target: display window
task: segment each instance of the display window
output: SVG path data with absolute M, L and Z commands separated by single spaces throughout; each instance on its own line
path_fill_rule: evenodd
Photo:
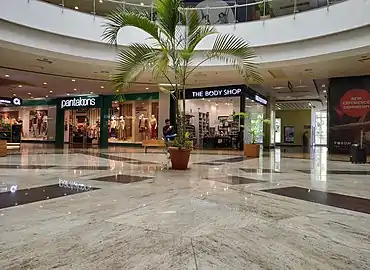
M 195 147 L 200 148 L 225 148 L 234 149 L 238 148 L 241 139 L 240 128 L 240 118 L 232 116 L 240 111 L 240 97 L 226 97 L 228 98 L 194 99 L 185 100 L 186 125 L 186 129 L 189 133 Z
M 33 107 L 18 107 L 16 112 L 13 108 L 4 108 L 0 113 L 0 117 L 2 122 L 10 124 L 17 124 L 21 125 L 21 136 L 22 140 L 30 140 L 51 141 L 55 141 L 55 135 L 56 123 L 55 125 L 56 107 L 54 106 L 37 106 Z
M 263 123 L 263 119 L 265 119 L 266 109 L 264 105 L 258 103 L 251 99 L 246 98 L 245 103 L 245 111 L 248 117 L 244 118 L 244 143 L 249 144 L 253 143 L 262 144 L 263 142 L 264 130 Z M 255 138 L 252 137 L 255 136 Z
M 73 144 L 98 144 L 100 139 L 100 108 L 82 108 L 84 109 L 66 110 L 64 113 L 64 141 Z
M 144 140 L 154 140 L 158 139 L 158 130 L 159 100 L 136 100 L 134 101 L 126 101 L 122 102 L 114 101 L 110 110 L 110 115 L 108 123 L 108 134 L 110 143 L 140 143 Z

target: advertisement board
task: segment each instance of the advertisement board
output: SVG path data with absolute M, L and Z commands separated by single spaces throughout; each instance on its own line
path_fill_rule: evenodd
M 361 133 L 363 133 L 363 145 L 370 153 L 370 76 L 363 76 L 359 77 L 334 78 L 330 80 L 329 89 L 328 113 L 329 115 L 329 153 L 349 153 L 351 144 L 356 143 L 360 143 L 361 137 Z

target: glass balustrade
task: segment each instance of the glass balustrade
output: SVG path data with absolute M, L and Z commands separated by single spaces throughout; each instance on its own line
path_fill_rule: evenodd
M 199 12 L 200 17 L 205 24 L 232 24 L 241 22 L 245 22 L 257 20 L 266 20 L 272 18 L 294 14 L 296 16 L 300 13 L 310 10 L 320 8 L 330 8 L 330 6 L 346 0 L 264 0 L 260 1 L 256 0 L 184 0 L 184 9 L 195 9 Z M 120 7 L 124 7 L 130 10 L 144 10 L 152 20 L 155 20 L 155 15 L 153 7 L 153 0 L 39 0 L 60 6 L 61 10 L 68 9 L 72 9 L 76 11 L 92 14 L 100 16 L 104 16 L 114 9 Z

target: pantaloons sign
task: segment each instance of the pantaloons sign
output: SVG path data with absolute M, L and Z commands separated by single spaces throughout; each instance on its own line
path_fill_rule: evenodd
M 96 107 L 97 103 L 96 97 L 77 97 L 75 98 L 68 99 L 62 100 L 60 101 L 60 105 L 62 109 L 64 109 L 74 107 Z

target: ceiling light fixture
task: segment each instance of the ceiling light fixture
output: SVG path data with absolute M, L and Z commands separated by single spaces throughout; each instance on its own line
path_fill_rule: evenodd
M 65 95 L 69 96 L 71 94 L 68 93 Z
M 28 93 L 28 95 L 31 95 L 31 93 Z
M 11 76 L 7 74 L 6 73 L 5 77 L 8 78 Z
M 77 80 L 73 79 L 72 78 L 72 82 L 75 82 Z
M 75 6 L 74 9 L 77 10 L 80 8 L 77 6 Z
M 325 87 L 327 86 L 324 84 L 322 84 L 323 89 Z
M 104 89 L 104 86 L 99 87 L 102 89 Z
M 140 5 L 143 6 L 144 6 L 144 3 L 142 1 Z
M 103 0 L 99 0 L 99 3 L 103 3 Z
M 51 90 L 48 92 L 53 93 L 53 91 Z
M 46 95 L 45 98 L 48 98 L 48 95 Z
M 282 86 L 276 86 L 272 88 L 276 90 L 283 89 L 286 87 Z
M 15 92 L 13 95 L 14 96 L 16 96 Z
M 31 99 L 35 98 L 31 96 Z
M 148 90 L 150 88 L 147 87 L 144 89 Z
M 92 90 L 90 93 L 91 94 L 93 94 Z
M 47 82 L 42 83 L 45 85 L 47 85 Z
M 75 88 L 72 90 L 77 91 L 77 89 Z
M 21 86 L 23 85 L 18 85 L 19 88 L 23 87 Z
M 324 90 L 323 89 L 323 93 L 326 93 L 328 91 Z

